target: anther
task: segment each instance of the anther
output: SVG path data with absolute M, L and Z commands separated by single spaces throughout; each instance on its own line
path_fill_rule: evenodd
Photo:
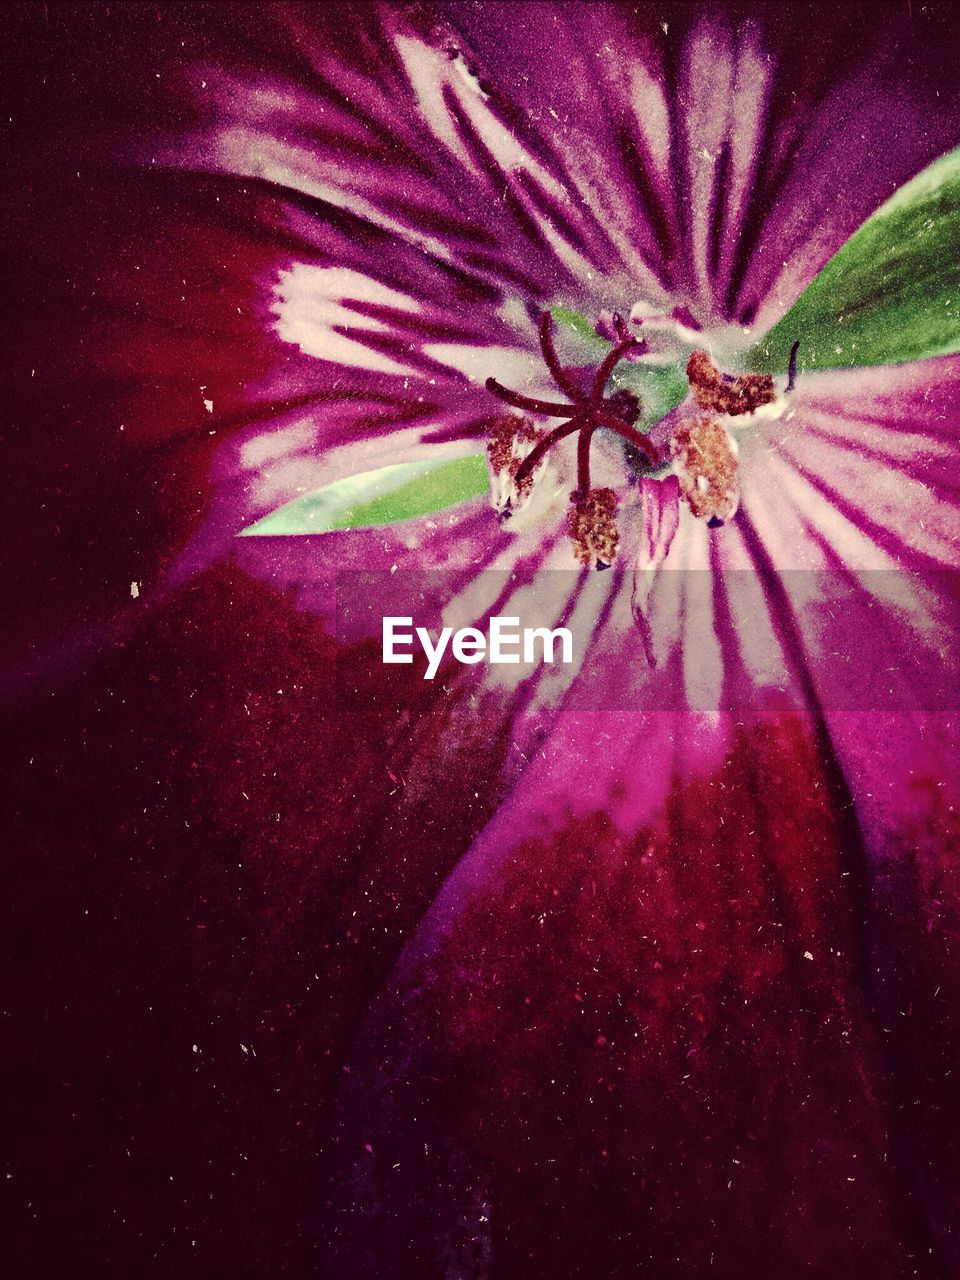
M 700 408 L 723 415 L 736 416 L 751 413 L 761 406 L 776 401 L 776 392 L 772 376 L 767 374 L 747 373 L 734 378 L 722 374 L 713 363 L 706 351 L 696 350 L 690 356 L 685 369 L 697 404 Z
M 568 513 L 568 529 L 576 559 L 585 566 L 592 566 L 599 570 L 609 568 L 616 556 L 619 540 L 615 519 L 618 503 L 616 493 L 611 488 L 597 488 L 584 493 L 575 490 L 571 495 L 571 506 Z
M 524 504 L 532 491 L 537 460 L 527 466 L 543 433 L 527 419 L 513 416 L 505 416 L 496 420 L 491 427 L 487 445 L 487 450 L 492 479 L 492 503 L 502 521 L 511 519 L 515 509 Z
M 678 425 L 670 442 L 671 455 L 682 494 L 693 514 L 715 527 L 714 521 L 723 522 L 735 514 L 739 504 L 739 471 L 736 443 L 720 422 L 708 415 L 703 415 L 698 418 L 685 420 Z

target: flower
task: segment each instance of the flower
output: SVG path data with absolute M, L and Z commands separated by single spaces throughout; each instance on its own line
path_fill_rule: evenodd
M 126 146 L 156 202 L 142 220 L 123 180 L 112 196 L 134 221 L 96 285 L 102 324 L 94 360 L 113 387 L 109 458 L 135 450 L 129 491 L 110 485 L 116 518 L 93 521 L 136 545 L 120 562 L 123 608 L 86 606 L 82 634 L 57 647 L 44 669 L 67 686 L 63 758 L 51 743 L 28 834 L 44 850 L 79 778 L 90 831 L 73 832 L 72 854 L 122 848 L 121 883 L 152 921 L 150 897 L 128 867 L 146 863 L 173 915 L 214 938 L 215 958 L 166 961 L 212 1031 L 227 1022 L 271 1073 L 261 1134 L 230 1066 L 226 1106 L 293 1208 L 272 1226 L 258 1191 L 230 1190 L 231 1240 L 198 1237 L 209 1270 L 257 1262 L 309 1272 L 311 1240 L 338 1274 L 591 1275 L 741 1273 L 746 1235 L 773 1274 L 954 1269 L 955 899 L 948 842 L 956 838 L 955 704 L 911 686 L 934 677 L 950 642 L 956 534 L 954 354 L 913 360 L 914 309 L 902 327 L 905 361 L 845 366 L 850 342 L 777 331 L 817 274 L 881 204 L 960 140 L 950 46 L 931 18 L 892 14 L 867 35 L 862 11 L 691 8 L 505 3 L 226 11 L 188 15 L 161 58 L 161 95 Z M 465 670 L 434 691 L 378 668 L 367 632 L 332 634 L 334 573 L 422 573 L 427 603 L 474 612 L 513 608 L 544 569 L 566 570 L 554 609 L 574 619 L 589 646 L 574 683 Z M 385 468 L 453 463 L 485 456 L 492 491 L 409 520 L 296 538 L 237 536 L 287 504 L 347 482 L 357 503 Z M 190 1228 L 208 1189 L 192 1149 L 196 1129 L 214 1167 L 227 1167 L 206 1122 L 214 1112 L 177 1067 L 191 1139 L 139 1120 L 190 1177 Z M 878 707 L 842 697 L 858 666 L 885 680 Z M 138 1068 L 130 1114 L 168 1096 Z M 65 660 L 84 642 L 102 664 L 84 684 Z M 798 350 L 797 369 L 761 367 L 775 340 Z M 116 720 L 91 748 L 86 728 L 107 704 Z M 114 787 L 119 818 L 100 812 L 98 780 Z M 171 951 L 158 923 L 150 955 Z M 275 1155 L 302 1142 L 291 1170 Z

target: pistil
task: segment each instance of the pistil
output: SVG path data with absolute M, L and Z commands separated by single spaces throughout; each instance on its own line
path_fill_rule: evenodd
M 564 421 L 542 438 L 517 469 L 516 478 L 519 484 L 528 477 L 550 449 L 569 435 L 578 433 L 578 494 L 585 497 L 590 491 L 590 445 L 594 431 L 601 426 L 610 430 L 635 446 L 652 467 L 658 465 L 660 458 L 650 440 L 633 426 L 639 411 L 639 404 L 631 392 L 629 402 L 621 390 L 605 398 L 607 383 L 618 363 L 642 344 L 628 334 L 608 353 L 598 368 L 588 393 L 584 392 L 560 362 L 553 340 L 553 320 L 549 311 L 543 311 L 538 322 L 540 345 L 544 360 L 555 384 L 570 399 L 566 404 L 523 394 L 505 387 L 492 377 L 486 380 L 486 388 L 499 399 L 515 408 Z M 626 421 L 625 412 L 632 416 L 633 421 Z
M 620 314 L 604 313 L 597 331 L 616 340 L 584 389 L 581 377 L 562 366 L 554 344 L 552 315 L 544 310 L 537 321 L 540 346 L 550 377 L 568 401 L 553 400 L 508 389 L 491 376 L 486 381 L 487 390 L 515 410 L 560 420 L 549 431 L 534 425 L 528 418 L 509 415 L 497 421 L 489 445 L 494 505 L 504 521 L 528 506 L 537 478 L 553 448 L 576 434 L 576 486 L 571 492 L 567 522 L 576 560 L 599 569 L 608 568 L 617 553 L 619 538 L 616 520 L 619 500 L 614 489 L 591 485 L 591 447 L 597 430 L 611 431 L 631 446 L 625 456 L 630 469 L 642 476 L 660 466 L 662 458 L 648 436 L 635 428 L 643 409 L 634 391 L 621 387 L 606 395 L 608 383 L 618 364 L 647 350 L 646 342 L 637 340 Z M 703 348 L 693 350 L 685 364 L 690 390 L 699 413 L 676 421 L 670 439 L 670 460 L 676 480 L 673 493 L 683 498 L 692 513 L 714 529 L 736 515 L 740 498 L 738 447 L 731 430 L 738 417 L 779 416 L 787 403 L 769 374 L 749 372 L 733 375 L 721 371 Z M 675 311 L 671 317 L 631 316 L 631 322 L 681 333 L 685 341 L 699 336 Z M 785 392 L 795 389 L 799 342 L 792 344 Z M 554 482 L 536 490 L 551 502 L 557 491 Z

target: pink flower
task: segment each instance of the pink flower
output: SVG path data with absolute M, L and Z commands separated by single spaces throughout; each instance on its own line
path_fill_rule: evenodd
M 212 1035 L 255 1045 L 262 1086 L 224 1071 L 217 1101 L 197 1101 L 179 1058 L 170 1073 L 191 1100 L 170 1135 L 157 1115 L 164 1082 L 137 1074 L 132 1110 L 190 1180 L 187 1238 L 214 1214 L 194 1138 L 225 1184 L 252 1127 L 262 1180 L 227 1192 L 226 1217 L 195 1236 L 209 1272 L 249 1265 L 294 1274 L 457 1276 L 796 1275 L 946 1275 L 956 1269 L 956 888 L 956 608 L 958 360 L 951 308 L 929 317 L 957 272 L 951 250 L 925 276 L 883 259 L 825 336 L 792 307 L 828 262 L 837 299 L 853 288 L 834 255 L 876 210 L 960 141 L 951 17 L 844 10 L 505 2 L 492 4 L 241 7 L 178 13 L 158 37 L 138 10 L 130 47 L 156 49 L 158 85 L 129 131 L 111 120 L 83 217 L 82 252 L 50 223 L 23 233 L 68 266 L 90 308 L 66 323 L 65 368 L 80 379 L 82 411 L 56 421 L 67 459 L 49 480 L 50 450 L 25 443 L 44 501 L 25 505 L 30 529 L 64 489 L 63 602 L 32 589 L 30 675 L 63 698 L 65 724 L 38 722 L 55 747 L 38 784 L 23 768 L 28 848 L 65 847 L 81 884 L 100 848 L 122 850 L 119 897 L 158 911 L 129 868 L 158 879 L 165 916 L 148 954 L 212 945 L 176 972 Z M 576 672 L 448 669 L 441 687 L 381 666 L 371 627 L 334 610 L 337 573 L 378 611 L 415 582 L 428 625 L 537 607 L 568 621 L 584 644 Z M 350 514 L 442 464 L 464 485 L 483 456 L 491 485 L 384 524 Z M 321 521 L 316 535 L 238 536 L 289 510 Z M 952 186 L 939 217 L 912 230 L 956 246 Z M 105 1187 L 121 1186 L 124 1166 L 106 1160 Z M 799 340 L 795 379 L 782 354 Z

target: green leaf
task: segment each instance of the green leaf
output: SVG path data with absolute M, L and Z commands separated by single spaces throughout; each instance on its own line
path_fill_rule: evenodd
M 799 340 L 799 369 L 838 368 L 903 362 L 960 351 L 960 147 L 931 164 L 876 211 L 824 267 L 786 315 L 743 359 L 744 368 L 777 373 L 786 370 L 792 343 Z
M 641 404 L 641 416 L 637 424 L 639 429 L 648 431 L 683 400 L 689 388 L 684 366 L 643 364 L 629 361 L 620 361 L 609 384 L 612 389 L 627 388 L 636 394 Z
M 586 315 L 570 308 L 558 307 L 552 310 L 552 315 L 555 321 L 592 346 L 594 350 L 609 349 L 612 344 L 597 333 L 594 325 Z
M 401 463 L 347 477 L 287 503 L 242 531 L 240 536 L 292 536 L 390 525 L 435 513 L 476 498 L 488 490 L 488 475 L 485 455 L 476 453 L 432 463 Z

